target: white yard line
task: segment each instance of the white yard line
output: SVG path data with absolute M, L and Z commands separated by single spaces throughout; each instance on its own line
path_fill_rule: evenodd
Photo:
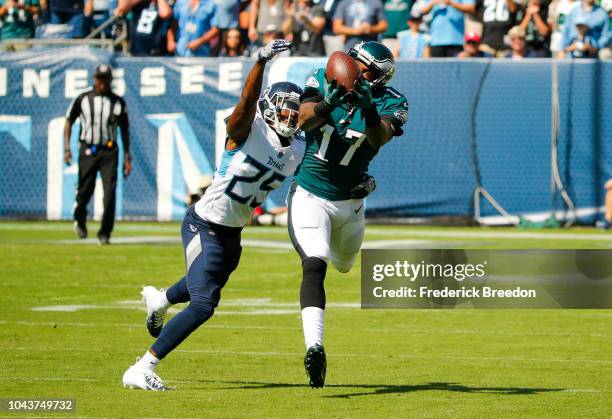
M 577 359 L 543 358 L 507 357 L 497 357 L 452 355 L 442 354 L 419 355 L 417 354 L 384 354 L 362 353 L 333 353 L 327 355 L 333 358 L 356 358 L 383 359 L 387 360 L 394 359 L 414 359 L 437 360 L 449 360 L 454 362 L 465 361 L 517 362 L 536 363 L 555 363 L 578 364 L 612 365 L 612 360 L 592 359 Z M 176 349 L 174 352 L 183 353 L 204 354 L 226 356 L 235 356 L 239 355 L 250 356 L 296 357 L 303 357 L 303 352 L 241 351 L 230 351 L 208 350 L 199 349 L 195 350 Z M 0 352 L 4 351 L 57 352 L 105 352 L 107 349 L 96 347 L 63 347 L 59 348 L 41 347 L 14 347 L 12 348 L 0 348 Z M 115 348 L 113 353 L 131 353 L 135 350 Z
M 428 237 L 457 238 L 464 239 L 468 238 L 503 239 L 546 239 L 563 240 L 612 241 L 612 233 L 595 234 L 575 233 L 537 232 L 507 231 L 502 231 L 498 232 L 490 231 L 435 231 L 401 230 L 402 229 L 393 230 L 370 228 L 366 227 L 366 233 L 374 235 L 395 236 Z
M 451 334 L 462 335 L 470 334 L 492 336 L 522 336 L 541 337 L 546 336 L 553 337 L 584 337 L 607 338 L 612 337 L 612 333 L 570 333 L 566 332 L 554 333 L 524 332 L 498 332 L 487 330 L 465 329 L 444 329 L 438 328 L 428 329 L 410 328 L 399 324 L 397 328 L 359 328 L 360 332 L 377 333 L 395 333 L 425 335 L 432 334 L 453 335 Z M 119 327 L 128 328 L 140 328 L 144 327 L 144 321 L 141 323 L 112 323 L 108 322 L 98 323 L 66 322 L 47 322 L 25 321 L 0 321 L 0 324 L 21 326 L 46 327 L 72 327 L 93 328 L 97 329 L 104 328 L 115 328 Z M 296 323 L 296 326 L 264 326 L 242 325 L 226 325 L 208 324 L 204 327 L 208 329 L 249 330 L 300 330 L 301 324 Z M 296 310 L 294 314 L 298 315 L 300 311 Z
M 423 230 L 422 226 L 414 229 L 407 226 L 399 226 L 395 229 L 386 229 L 373 226 L 366 226 L 366 233 L 373 235 L 445 238 L 479 238 L 502 239 L 548 239 L 571 240 L 602 241 L 612 241 L 612 233 L 593 233 L 595 234 L 564 232 L 538 232 L 517 230 L 513 231 L 497 231 L 485 230 L 477 231 L 471 230 L 463 231 L 455 229 L 431 231 Z M 67 223 L 58 224 L 54 223 L 38 223 L 2 222 L 0 226 L 0 230 L 13 230 L 34 231 L 38 230 L 51 231 L 72 231 L 72 225 Z M 141 231 L 164 232 L 174 232 L 178 235 L 180 228 L 179 224 L 161 225 L 157 226 L 149 225 L 118 225 L 117 231 Z M 287 235 L 286 228 L 262 227 L 248 227 L 244 229 L 245 234 L 278 234 Z M 87 240 L 73 240 L 80 243 L 87 242 Z

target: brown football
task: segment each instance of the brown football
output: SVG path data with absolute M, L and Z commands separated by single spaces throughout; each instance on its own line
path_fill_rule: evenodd
M 355 88 L 355 84 L 361 75 L 361 71 L 358 63 L 351 57 L 347 54 L 341 51 L 334 51 L 329 58 L 326 67 L 326 81 L 331 82 L 334 78 L 338 84 L 345 87 L 347 92 Z

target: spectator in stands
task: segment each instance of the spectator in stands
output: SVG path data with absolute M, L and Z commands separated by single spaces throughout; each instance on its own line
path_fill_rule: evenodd
M 552 32 L 550 44 L 551 55 L 555 58 L 564 58 L 563 47 L 563 34 L 568 14 L 575 6 L 580 4 L 579 0 L 553 0 L 550 5 L 548 15 L 548 22 Z
M 419 11 L 416 8 L 412 11 L 407 23 L 409 30 L 397 32 L 398 43 L 393 51 L 395 58 L 408 58 L 413 59 L 430 57 L 430 36 L 421 32 L 420 29 L 423 19 Z
M 492 55 L 487 52 L 479 50 L 481 43 L 481 38 L 479 34 L 475 32 L 468 32 L 464 38 L 464 49 L 456 56 L 461 59 L 472 58 L 492 58 Z
M 609 19 L 609 29 L 610 33 L 608 35 L 608 41 L 607 46 L 602 47 L 599 51 L 599 59 L 612 59 L 612 0 L 601 0 L 601 7 L 608 13 Z
M 69 36 L 72 38 L 84 38 L 87 34 L 87 26 L 84 14 L 84 0 L 50 0 L 50 24 L 68 24 L 72 26 L 72 31 Z
M 125 15 L 131 11 L 131 16 L 128 20 L 128 24 L 130 40 L 129 51 L 134 56 L 162 56 L 166 54 L 166 34 L 169 25 L 169 21 L 172 16 L 172 9 L 167 0 L 119 0 L 117 11 L 120 15 Z
M 381 0 L 342 0 L 335 12 L 333 19 L 333 31 L 338 35 L 345 35 L 344 49 L 347 50 L 362 41 L 378 41 L 379 35 L 387 30 L 388 25 Z
M 220 57 L 235 57 L 248 56 L 248 51 L 246 50 L 246 46 L 244 42 L 242 42 L 242 34 L 240 30 L 236 28 L 237 29 L 229 29 L 225 34 L 224 41 L 221 50 L 219 54 Z
M 517 25 L 510 29 L 507 35 L 510 43 L 511 50 L 507 52 L 504 58 L 509 58 L 518 60 L 525 58 L 537 58 L 537 54 L 533 52 L 528 50 L 525 39 L 525 32 L 522 27 Z
M 219 41 L 214 45 L 212 53 L 213 56 L 217 56 L 222 48 L 229 30 L 239 28 L 239 17 L 241 0 L 215 0 L 215 4 L 217 9 L 217 26 L 219 29 Z
M 548 24 L 548 12 L 550 4 L 550 0 L 529 0 L 526 8 L 519 13 L 523 17 L 519 17 L 520 25 L 525 32 L 525 37 L 526 45 L 530 52 L 540 57 L 546 57 L 550 56 L 550 38 L 551 30 Z
M 430 31 L 431 39 L 431 57 L 454 57 L 460 53 L 463 49 L 464 38 L 465 18 L 464 13 L 475 13 L 475 7 L 474 0 L 431 0 L 420 8 L 420 12 L 424 15 L 431 13 Z
M 606 223 L 606 227 L 609 228 L 612 224 L 612 179 L 609 179 L 604 186 L 606 190 L 605 201 L 605 213 L 604 215 Z
M 589 35 L 589 27 L 584 17 L 580 16 L 573 21 L 576 27 L 576 35 L 570 40 L 570 44 L 563 50 L 570 58 L 595 58 L 598 50 L 596 46 L 597 42 L 593 37 Z
M 576 23 L 582 21 L 589 27 L 588 35 L 593 38 L 595 45 L 593 46 L 597 49 L 608 46 L 610 41 L 609 16 L 601 7 L 594 4 L 594 0 L 582 0 L 581 4 L 572 9 L 568 15 L 563 34 L 563 40 L 564 48 L 569 47 L 573 40 L 579 35 Z
M 110 9 L 111 5 L 109 0 L 86 0 L 84 8 L 84 12 L 86 29 L 86 33 L 89 33 L 93 30 L 99 27 L 111 17 Z M 111 29 L 109 26 L 104 32 L 110 35 Z
M 314 4 L 322 5 L 325 14 L 326 24 L 323 33 L 323 40 L 326 53 L 328 55 L 335 51 L 343 49 L 344 41 L 344 37 L 340 35 L 335 34 L 333 30 L 333 17 L 337 8 L 341 1 L 342 0 L 314 0 Z
M 411 8 L 413 6 L 414 0 L 384 0 L 384 10 L 388 23 L 388 29 L 383 34 L 383 43 L 392 51 L 396 50 L 398 43 L 398 33 L 402 31 L 406 31 L 408 28 L 407 22 L 410 16 Z
M 480 49 L 496 57 L 504 57 L 508 49 L 503 39 L 507 33 L 516 23 L 516 18 L 520 5 L 516 4 L 521 0 L 476 0 L 476 15 L 483 25 L 482 38 Z
M 313 5 L 311 0 L 298 0 L 287 9 L 287 18 L 283 25 L 283 30 L 285 34 L 291 34 L 293 44 L 292 55 L 297 56 L 324 56 L 325 52 L 323 40 L 323 30 L 325 26 L 325 14 L 322 6 Z
M 173 10 L 174 19 L 168 31 L 168 52 L 184 57 L 203 57 L 210 56 L 211 50 L 211 41 L 215 39 L 219 33 L 216 20 L 216 7 L 213 0 L 178 0 Z
M 35 29 L 34 16 L 40 12 L 40 5 L 38 0 L 0 0 L 0 40 L 6 41 L 12 39 L 28 39 L 33 38 Z M 27 48 L 25 46 L 13 45 L 8 45 L 5 47 L 7 51 L 13 51 Z
M 252 0 L 251 6 L 248 37 L 254 43 L 260 42 L 264 46 L 270 41 L 278 37 L 282 38 L 282 25 L 286 18 L 286 11 L 290 6 L 291 0 Z

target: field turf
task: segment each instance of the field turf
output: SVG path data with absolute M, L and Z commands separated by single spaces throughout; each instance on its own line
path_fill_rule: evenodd
M 168 286 L 182 275 L 184 264 L 178 224 L 118 222 L 112 246 L 100 247 L 92 241 L 76 242 L 69 223 L 23 222 L 1 222 L 0 231 L 0 398 L 76 398 L 76 411 L 66 417 L 394 417 L 612 417 L 612 310 L 359 310 L 359 265 L 344 276 L 330 269 L 326 281 L 328 302 L 325 345 L 328 353 L 328 374 L 325 389 L 308 388 L 302 364 L 304 349 L 298 303 L 300 277 L 298 256 L 289 246 L 285 228 L 246 228 L 242 262 L 228 283 L 216 315 L 165 360 L 157 372 L 175 390 L 161 393 L 123 389 L 121 374 L 152 342 L 144 326 L 144 309 L 139 300 L 142 285 Z M 368 226 L 366 239 L 370 244 L 415 247 L 543 248 L 611 248 L 612 233 L 588 229 L 519 232 L 511 229 L 489 229 Z M 38 412 L 29 416 L 60 417 L 64 415 Z M 16 413 L 0 411 L 0 417 L 19 417 Z

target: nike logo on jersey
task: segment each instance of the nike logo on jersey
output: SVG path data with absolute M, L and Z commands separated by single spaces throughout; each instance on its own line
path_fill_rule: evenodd
M 360 211 L 363 206 L 363 204 L 361 205 L 354 211 L 356 215 L 359 211 Z
M 197 229 L 193 224 L 189 224 L 189 227 L 192 232 L 196 232 L 197 230 Z
M 281 171 L 284 169 L 285 164 L 280 163 L 276 162 L 273 158 L 269 156 L 267 164 L 270 166 L 274 167 Z

